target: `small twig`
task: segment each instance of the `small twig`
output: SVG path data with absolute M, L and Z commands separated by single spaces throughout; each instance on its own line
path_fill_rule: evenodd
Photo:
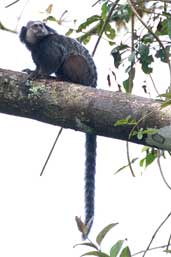
M 24 12 L 24 11 L 30 0 L 26 0 L 26 1 L 22 9 L 20 14 L 17 19 L 18 21 L 17 22 L 15 30 L 16 29 L 17 30 L 18 25 L 21 18 Z
M 166 248 L 168 245 L 161 245 L 163 246 L 159 246 L 153 247 L 148 249 L 148 251 L 156 250 L 164 248 Z M 132 257 L 143 253 L 145 252 L 145 250 L 141 250 L 141 251 L 135 253 L 131 255 Z M 170 246 L 170 243 L 169 245 Z
M 128 93 L 131 93 L 133 88 L 134 71 L 134 66 L 135 62 L 132 58 L 131 63 L 131 65 L 129 75 L 129 80 Z M 131 55 L 133 54 L 135 49 L 134 48 L 134 35 L 135 25 L 134 14 L 132 11 L 131 20 Z
M 101 1 L 102 0 L 98 0 L 91 6 L 93 7 Z
M 65 19 L 64 18 L 64 17 L 67 12 L 68 14 L 68 10 L 65 10 L 61 15 L 58 21 L 58 23 L 60 26 Z
M 170 234 L 168 242 L 166 249 L 166 251 L 169 251 L 169 247 L 171 243 L 171 234 Z
M 8 8 L 16 3 L 20 1 L 21 0 L 17 0 L 11 3 L 4 7 L 7 8 Z
M 101 0 L 97 0 L 93 5 L 92 3 L 92 7 L 93 7 L 98 4 Z M 109 3 L 107 2 L 113 3 L 113 1 L 109 0 L 106 2 Z
M 149 113 L 147 113 L 140 118 L 132 128 L 129 134 L 129 139 L 130 139 L 136 127 L 137 129 L 138 127 L 138 125 L 149 116 L 155 112 L 156 110 L 154 110 L 150 111 Z M 157 110 L 160 110 L 161 107 L 160 106 Z
M 141 256 L 144 257 L 149 250 L 152 243 L 157 234 L 166 221 L 168 220 L 171 215 L 171 211 L 167 216 L 162 222 L 156 230 L 153 235 L 151 239 L 149 244 L 144 252 L 145 253 Z
M 127 140 L 126 145 L 126 151 L 127 155 L 128 165 L 130 169 L 132 176 L 135 177 L 135 176 L 132 166 L 129 153 L 129 143 Z
M 45 169 L 50 158 L 56 144 L 62 132 L 63 128 L 60 128 L 60 129 L 56 138 L 51 149 L 47 158 L 43 167 L 41 171 L 40 176 L 42 176 Z
M 133 88 L 134 71 L 134 62 L 135 64 L 134 60 L 131 60 L 131 68 L 129 74 L 129 78 L 128 93 L 131 93 Z M 133 54 L 134 50 L 134 33 L 135 25 L 134 14 L 132 11 L 131 20 L 131 55 Z M 135 176 L 132 166 L 130 159 L 129 148 L 129 143 L 127 140 L 126 144 L 126 148 L 128 164 L 132 175 L 134 178 Z
M 152 76 L 150 73 L 149 76 L 153 85 L 154 89 L 159 97 L 160 94 L 156 86 Z
M 160 160 L 160 152 L 162 151 L 158 150 L 157 151 L 157 162 L 161 176 L 165 184 L 168 188 L 170 191 L 171 189 L 171 187 L 166 180 L 166 179 L 162 170 Z

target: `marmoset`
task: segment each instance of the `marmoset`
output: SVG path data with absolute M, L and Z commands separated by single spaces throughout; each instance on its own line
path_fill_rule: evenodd
M 31 53 L 33 61 L 36 65 L 36 69 L 29 76 L 29 78 L 34 79 L 40 77 L 46 78 L 53 73 L 61 80 L 80 84 L 92 87 L 96 87 L 97 81 L 97 76 L 96 67 L 92 58 L 87 49 L 76 40 L 59 34 L 53 29 L 48 26 L 44 23 L 40 21 L 29 21 L 26 26 L 23 26 L 19 35 L 21 42 L 23 42 Z M 95 178 L 96 164 L 96 135 L 90 134 L 86 134 L 86 142 L 85 146 L 86 150 L 85 175 L 85 223 L 88 227 L 87 232 L 83 237 L 85 239 L 89 232 L 93 221 L 94 213 Z

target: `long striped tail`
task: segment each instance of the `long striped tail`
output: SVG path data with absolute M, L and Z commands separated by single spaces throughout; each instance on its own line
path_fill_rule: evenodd
M 95 183 L 96 163 L 96 135 L 88 134 L 86 134 L 86 153 L 85 172 L 85 224 L 87 227 L 87 231 L 86 235 L 83 235 L 84 240 L 85 239 L 90 231 L 91 227 L 93 223 L 94 213 L 94 208 L 95 188 Z

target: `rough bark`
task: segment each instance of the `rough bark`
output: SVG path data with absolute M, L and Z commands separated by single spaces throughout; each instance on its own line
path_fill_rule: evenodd
M 28 81 L 23 84 L 22 81 L 28 76 L 23 73 L 0 69 L 0 112 L 3 113 L 34 119 L 43 122 L 88 133 L 94 133 L 101 136 L 109 137 L 123 140 L 127 140 L 135 143 L 154 146 L 168 150 L 171 150 L 171 107 L 169 106 L 163 109 L 160 108 L 162 102 L 145 98 L 123 93 L 91 88 L 66 82 L 57 81 L 53 79 L 49 80 Z M 153 135 L 147 134 L 140 140 L 135 136 L 130 136 L 130 131 L 137 131 L 141 128 L 145 129 L 154 128 L 159 130 Z M 114 126 L 115 122 L 122 119 L 126 119 L 128 116 L 137 121 L 137 125 L 128 125 Z

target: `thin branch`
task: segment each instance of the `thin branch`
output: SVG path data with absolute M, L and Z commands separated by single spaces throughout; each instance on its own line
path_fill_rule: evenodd
M 165 177 L 161 167 L 160 158 L 161 157 L 160 152 L 162 151 L 158 150 L 157 151 L 157 162 L 161 176 L 165 184 L 168 188 L 170 191 L 171 189 L 171 187 L 168 183 Z
M 98 4 L 101 0 L 97 0 L 92 6 L 93 7 Z
M 149 74 L 150 79 L 152 83 L 153 87 L 156 92 L 156 93 L 159 97 L 160 94 L 156 86 L 153 78 L 151 74 Z M 161 97 L 160 98 L 161 100 Z
M 159 246 L 153 247 L 148 249 L 148 251 L 158 250 L 159 249 L 166 248 L 168 245 L 161 245 L 163 246 Z M 143 253 L 145 252 L 145 250 L 141 250 L 141 251 L 135 253 L 131 255 L 132 257 Z M 170 243 L 169 245 L 170 246 Z
M 169 251 L 169 247 L 171 242 L 171 233 L 168 240 L 167 248 L 166 246 L 166 251 Z
M 171 211 L 167 216 L 162 222 L 156 230 L 153 235 L 151 239 L 149 244 L 144 252 L 143 256 L 141 257 L 144 257 L 149 250 L 152 243 L 157 234 L 166 221 L 168 220 L 171 215 Z
M 130 169 L 132 176 L 135 177 L 134 170 L 133 172 L 132 164 L 130 159 L 129 148 L 129 143 L 127 140 L 126 145 L 126 151 L 127 155 L 128 165 Z
M 135 17 L 133 12 L 132 11 L 131 18 L 131 55 L 133 54 L 134 50 L 134 35 L 135 23 L 135 19 L 134 19 Z M 134 68 L 133 70 L 134 65 L 134 61 L 132 58 L 131 63 L 131 67 L 129 76 L 129 80 L 128 93 L 131 93 L 133 88 L 133 84 L 134 72 Z M 129 147 L 129 143 L 127 140 L 126 145 L 126 149 L 127 157 L 129 168 L 133 177 L 135 177 L 135 176 L 132 166 L 130 159 Z
M 133 88 L 134 71 L 134 66 L 135 62 L 133 58 L 131 58 L 131 65 L 129 75 L 129 80 L 128 93 L 131 93 Z M 131 20 L 131 55 L 133 55 L 134 51 L 134 37 L 135 23 L 134 14 L 132 11 Z
M 62 132 L 63 128 L 61 127 L 53 144 L 48 156 L 41 171 L 40 176 L 42 176 L 44 171 L 51 156 L 53 151 L 60 136 Z
M 22 16 L 24 12 L 26 7 L 28 4 L 30 0 L 26 0 L 26 2 L 25 2 L 20 14 L 17 19 L 16 29 L 15 27 L 16 31 L 19 23 L 19 21 L 20 21 Z
M 17 0 L 5 6 L 5 8 L 8 8 L 13 5 L 20 1 L 21 0 Z
M 95 45 L 94 49 L 92 53 L 92 56 L 94 56 L 100 41 L 102 37 L 103 33 L 104 32 L 107 25 L 110 20 L 111 17 L 115 8 L 120 0 L 116 0 L 115 3 L 114 2 L 108 14 L 108 16 L 107 16 L 102 28 L 99 36 Z

